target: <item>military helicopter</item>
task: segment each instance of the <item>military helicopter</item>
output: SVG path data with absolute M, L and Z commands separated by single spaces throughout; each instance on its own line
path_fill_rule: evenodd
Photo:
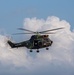
M 43 48 L 47 48 L 45 49 L 48 50 L 50 49 L 48 47 L 52 45 L 53 41 L 51 40 L 50 39 L 48 34 L 55 34 L 51 31 L 60 30 L 58 29 L 63 29 L 63 27 L 59 28 L 57 28 L 43 31 L 38 32 L 34 32 L 34 31 L 22 28 L 17 28 L 20 30 L 27 31 L 27 33 L 17 33 L 14 35 L 21 34 L 33 34 L 30 39 L 19 43 L 14 43 L 9 40 L 8 41 L 7 43 L 9 44 L 11 48 L 25 47 L 31 50 L 29 51 L 32 52 L 34 48 L 35 50 L 36 48 L 36 52 L 39 53 L 39 49 Z

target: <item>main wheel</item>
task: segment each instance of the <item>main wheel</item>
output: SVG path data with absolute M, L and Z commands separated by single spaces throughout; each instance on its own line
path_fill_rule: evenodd
M 39 53 L 39 50 L 37 50 L 37 53 Z
M 49 50 L 49 48 L 46 48 L 46 50 Z
M 30 52 L 33 52 L 31 49 Z

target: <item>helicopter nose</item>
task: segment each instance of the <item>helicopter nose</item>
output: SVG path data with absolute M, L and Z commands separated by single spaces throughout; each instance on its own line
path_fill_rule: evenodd
M 51 45 L 53 42 L 54 41 L 51 41 Z
M 50 43 L 50 47 L 52 45 L 53 41 L 51 41 Z

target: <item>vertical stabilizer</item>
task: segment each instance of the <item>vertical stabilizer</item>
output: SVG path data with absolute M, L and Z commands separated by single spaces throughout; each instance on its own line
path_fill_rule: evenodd
M 8 41 L 8 44 L 12 47 L 10 48 L 14 48 L 15 47 L 14 43 L 13 43 L 10 41 Z

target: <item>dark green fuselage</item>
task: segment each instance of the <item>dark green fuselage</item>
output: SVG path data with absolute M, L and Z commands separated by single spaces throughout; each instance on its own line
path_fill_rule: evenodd
M 9 45 L 13 48 L 23 47 L 27 47 L 29 49 L 38 49 L 48 47 L 52 45 L 53 41 L 51 41 L 48 37 L 48 35 L 32 35 L 30 39 L 29 40 L 18 43 L 13 43 L 10 41 L 8 41 Z

